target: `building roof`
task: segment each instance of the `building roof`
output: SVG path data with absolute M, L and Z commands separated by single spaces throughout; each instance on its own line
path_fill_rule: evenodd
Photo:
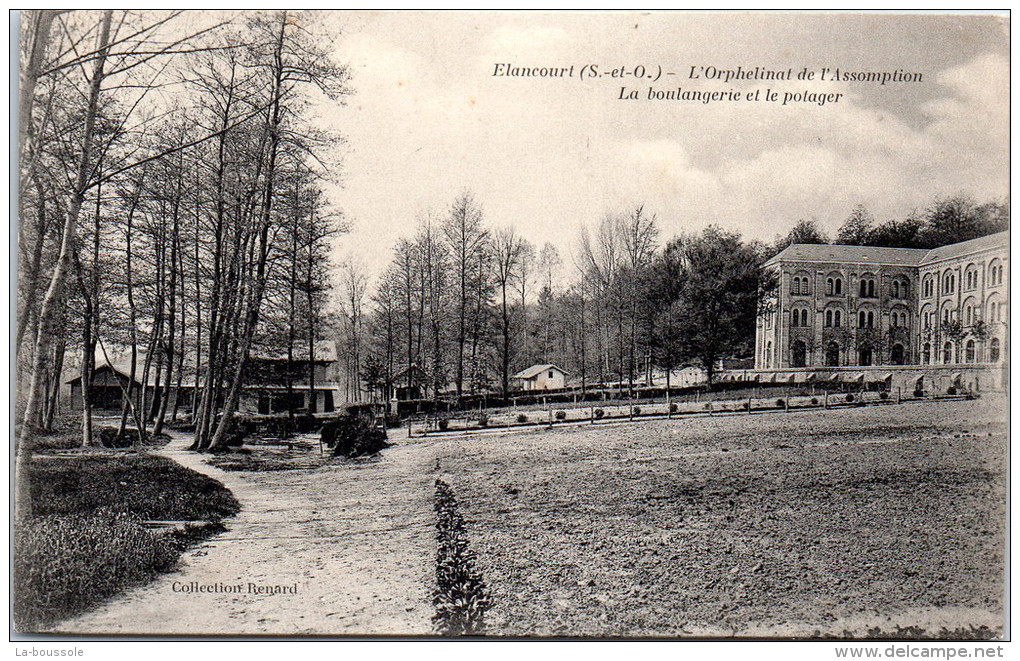
M 944 260 L 956 258 L 990 249 L 1005 248 L 1008 244 L 1008 232 L 1001 232 L 970 240 L 944 246 L 930 250 L 921 261 L 919 265 L 925 265 Z
M 140 355 L 137 360 L 133 379 L 131 376 L 130 362 L 116 363 L 112 363 L 104 359 L 97 359 L 93 371 L 94 375 L 102 370 L 108 369 L 127 379 L 131 379 L 137 384 L 141 384 L 141 378 L 144 373 L 144 367 L 145 359 L 144 355 Z M 154 365 L 150 367 L 147 386 L 152 387 L 159 385 L 156 381 L 156 369 Z M 79 374 L 74 377 L 66 381 L 66 383 L 75 383 L 81 380 L 81 375 Z M 176 385 L 176 380 L 174 380 L 172 385 Z
M 830 262 L 844 263 L 909 266 L 918 266 L 930 251 L 923 249 L 913 249 L 882 247 L 824 244 L 792 244 L 768 261 L 767 264 L 783 261 Z
M 919 266 L 979 252 L 984 250 L 1000 248 L 1008 245 L 1008 232 L 1002 232 L 933 249 L 917 249 L 831 244 L 792 244 L 766 262 L 766 265 L 784 261 L 826 262 L 904 266 Z
M 518 379 L 532 379 L 546 370 L 551 369 L 555 369 L 566 375 L 566 371 L 553 364 L 536 364 L 517 373 L 511 378 Z
M 314 362 L 335 362 L 337 358 L 336 343 L 332 340 L 317 340 L 314 346 Z M 287 360 L 287 351 L 252 349 L 251 358 L 257 360 Z M 296 342 L 293 349 L 293 361 L 302 361 L 308 358 L 308 343 Z
M 428 372 L 417 364 L 412 364 L 409 366 L 403 364 L 397 366 L 395 371 L 391 378 L 395 385 L 400 386 L 399 380 L 406 380 L 409 372 L 412 378 L 417 382 L 427 382 L 430 378 Z

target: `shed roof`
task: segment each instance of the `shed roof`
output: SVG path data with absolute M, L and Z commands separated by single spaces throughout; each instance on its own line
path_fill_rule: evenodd
M 557 370 L 566 375 L 566 371 L 553 364 L 537 364 L 520 371 L 511 378 L 518 379 L 529 379 L 534 378 L 546 370 L 551 369 Z
M 127 379 L 131 379 L 137 384 L 141 384 L 141 378 L 144 373 L 144 356 L 140 356 L 137 360 L 133 379 L 131 376 L 130 362 L 119 363 L 112 363 L 104 359 L 97 359 L 93 372 L 95 374 L 103 370 L 109 370 Z M 156 370 L 154 366 L 150 366 L 147 386 L 153 387 L 159 385 L 156 381 Z M 82 377 L 80 374 L 66 381 L 66 383 L 75 383 L 80 381 Z

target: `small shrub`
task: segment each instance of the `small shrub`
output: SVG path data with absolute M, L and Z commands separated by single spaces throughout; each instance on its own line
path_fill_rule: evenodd
M 889 396 L 889 394 L 887 391 L 883 391 L 879 393 L 879 398 L 882 400 L 887 400 Z
M 669 413 L 674 414 L 678 412 L 678 405 L 672 402 L 669 406 Z
M 350 458 L 375 454 L 389 446 L 386 440 L 386 431 L 377 427 L 372 416 L 363 414 L 341 416 L 324 424 L 321 431 L 322 442 L 333 451 L 333 455 Z
M 779 408 L 784 408 L 786 404 L 785 400 L 781 398 L 778 398 L 775 403 L 776 407 Z
M 712 411 L 713 407 L 711 402 L 706 402 L 704 405 L 704 409 L 707 411 Z
M 449 418 L 445 418 L 438 419 L 438 428 L 440 431 L 444 431 L 448 430 L 450 421 Z
M 489 419 L 488 415 L 484 414 L 480 414 L 477 419 L 478 425 L 481 427 L 487 427 L 488 423 L 489 423 Z
M 517 423 L 525 423 L 529 420 L 527 415 L 523 413 L 519 413 L 516 418 Z
M 604 417 L 605 413 L 603 409 L 601 408 L 595 408 L 594 411 L 594 416 L 596 419 L 600 419 Z
M 112 449 L 121 449 L 130 447 L 138 438 L 137 430 L 125 430 L 124 434 L 119 434 L 118 428 L 108 427 L 103 427 L 98 430 L 98 436 L 101 446 Z
M 854 402 L 855 398 L 853 394 L 851 393 L 847 393 L 845 397 L 845 401 L 849 403 Z
M 812 397 L 810 401 L 811 405 L 815 405 L 815 406 L 819 404 L 819 400 L 815 397 Z
M 632 408 L 632 414 L 636 416 L 641 414 L 641 409 L 639 406 L 635 406 L 633 407 Z
M 557 410 L 554 415 L 556 420 L 560 420 L 561 421 L 566 419 L 566 411 L 562 410 Z
M 751 409 L 751 402 L 749 401 L 745 401 L 747 402 L 743 402 L 742 407 L 743 410 L 749 412 Z
M 957 394 L 957 388 L 954 386 L 949 386 L 947 389 L 946 393 L 949 395 L 953 395 Z

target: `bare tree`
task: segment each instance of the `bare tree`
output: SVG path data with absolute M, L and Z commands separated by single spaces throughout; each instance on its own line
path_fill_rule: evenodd
M 488 232 L 483 226 L 482 211 L 470 193 L 463 193 L 454 201 L 443 230 L 450 253 L 457 294 L 456 305 L 457 314 L 456 331 L 455 383 L 458 397 L 462 395 L 464 382 L 465 348 L 468 339 L 469 317 L 477 291 L 477 279 L 483 275 L 478 266 L 482 263 L 479 256 L 487 250 Z
M 510 291 L 515 280 L 520 278 L 528 251 L 529 245 L 512 227 L 505 227 L 496 231 L 493 237 L 494 269 L 496 284 L 498 288 L 500 303 L 500 331 L 501 343 L 499 348 L 500 364 L 501 391 L 505 397 L 509 390 L 510 365 L 514 355 L 512 343 L 512 303 L 510 299 Z

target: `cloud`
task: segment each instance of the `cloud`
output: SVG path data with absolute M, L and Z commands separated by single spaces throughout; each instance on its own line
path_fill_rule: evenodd
M 438 217 L 461 190 L 474 189 L 491 225 L 511 224 L 538 245 L 551 241 L 568 255 L 582 224 L 595 222 L 605 213 L 642 203 L 659 218 L 663 238 L 717 223 L 753 238 L 772 239 L 801 218 L 816 218 L 832 234 L 857 202 L 865 204 L 879 219 L 900 218 L 941 194 L 966 191 L 982 201 L 1008 192 L 1008 59 L 996 53 L 941 53 L 955 59 L 918 88 L 842 86 L 842 101 L 824 106 L 748 103 L 712 105 L 616 100 L 617 83 L 492 78 L 493 57 L 522 64 L 568 64 L 593 47 L 579 20 L 546 19 L 543 25 L 514 14 L 508 18 L 483 16 L 478 26 L 446 28 L 443 17 L 428 16 L 414 30 L 394 18 L 345 39 L 346 60 L 352 64 L 356 94 L 332 120 L 349 139 L 347 187 L 337 196 L 359 227 L 346 243 L 364 248 L 373 260 L 385 263 L 397 236 L 413 234 L 417 217 L 432 210 Z M 674 57 L 681 62 L 700 55 L 678 49 Z M 650 53 L 666 54 L 661 45 L 649 44 Z M 744 92 L 758 84 L 733 85 Z

